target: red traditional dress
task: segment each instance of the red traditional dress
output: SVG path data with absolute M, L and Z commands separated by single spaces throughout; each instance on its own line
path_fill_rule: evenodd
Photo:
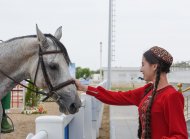
M 185 120 L 184 115 L 184 100 L 183 95 L 175 90 L 175 88 L 170 85 L 168 86 L 163 88 L 159 90 L 157 90 L 157 93 L 154 100 L 151 111 L 151 131 L 152 139 L 188 139 L 187 129 Z M 124 92 L 113 92 L 105 89 L 99 86 L 97 88 L 89 86 L 88 85 L 88 89 L 86 93 L 95 97 L 101 101 L 107 104 L 116 105 L 136 105 L 138 108 L 140 118 L 142 127 L 142 137 L 140 138 L 144 139 L 145 127 L 145 115 L 151 94 L 152 94 L 153 90 L 150 90 L 146 96 L 144 96 L 145 89 L 151 85 L 153 84 L 146 84 L 146 85 L 140 88 L 134 89 L 136 90 L 131 90 Z

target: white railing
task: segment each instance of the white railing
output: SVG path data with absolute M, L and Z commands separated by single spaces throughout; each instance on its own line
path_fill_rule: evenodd
M 183 94 L 184 100 L 184 114 L 186 121 L 189 121 L 190 119 L 190 89 L 189 84 L 185 83 L 181 84 L 183 83 L 170 83 L 174 86 L 176 86 L 176 90 L 177 90 Z
M 190 120 L 190 92 L 183 92 L 184 100 L 184 114 L 186 121 L 189 120 Z
M 83 107 L 80 108 L 79 112 L 73 115 L 64 115 L 64 114 L 60 116 L 41 116 L 37 118 L 36 119 L 36 133 L 35 135 L 31 133 L 25 138 L 28 139 L 95 139 L 100 136 L 99 135 L 99 129 L 101 126 L 102 117 L 103 111 L 103 105 L 100 101 L 95 98 L 85 94 L 86 93 L 82 93 L 81 95 L 81 99 Z M 101 86 L 106 87 L 106 81 L 105 81 L 98 85 Z
M 47 132 L 42 130 L 43 131 L 37 132 L 39 133 L 34 136 L 32 133 L 29 133 L 26 139 L 32 139 L 30 138 L 35 139 L 48 139 L 48 133 Z
M 182 88 L 178 89 L 181 90 L 183 94 L 184 98 L 184 102 L 185 100 L 184 105 L 184 114 L 186 121 L 187 126 L 188 136 L 190 139 L 190 91 L 189 93 L 190 87 L 187 87 L 187 85 L 185 90 L 180 89 Z

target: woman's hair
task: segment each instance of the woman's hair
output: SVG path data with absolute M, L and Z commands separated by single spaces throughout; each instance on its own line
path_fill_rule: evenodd
M 146 51 L 143 55 L 146 60 L 149 64 L 157 64 L 156 75 L 156 80 L 154 86 L 153 85 L 145 89 L 144 97 L 145 96 L 146 96 L 152 88 L 154 89 L 147 108 L 146 114 L 145 118 L 146 116 L 145 127 L 145 139 L 151 139 L 151 110 L 152 106 L 156 93 L 157 88 L 160 80 L 160 74 L 163 73 L 169 73 L 170 71 L 170 69 L 171 63 L 166 62 L 163 60 L 155 56 L 155 55 L 151 50 L 151 49 L 147 51 Z M 141 138 L 142 134 L 142 127 L 140 119 L 140 116 L 139 118 L 139 122 L 138 137 Z

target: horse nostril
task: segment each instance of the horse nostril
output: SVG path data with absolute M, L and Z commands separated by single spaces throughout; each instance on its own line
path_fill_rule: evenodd
M 70 106 L 70 110 L 71 114 L 72 114 L 76 113 L 78 109 L 77 108 L 77 107 L 76 103 L 72 103 Z

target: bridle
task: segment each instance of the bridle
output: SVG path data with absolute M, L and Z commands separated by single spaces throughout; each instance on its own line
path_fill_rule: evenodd
M 75 84 L 75 80 L 73 79 L 68 80 L 59 84 L 55 86 L 53 86 L 48 75 L 45 65 L 43 57 L 44 55 L 57 54 L 62 53 L 62 54 L 64 53 L 60 50 L 46 51 L 44 53 L 39 45 L 39 57 L 37 66 L 34 79 L 34 83 L 28 80 L 25 80 L 28 82 L 32 84 L 36 87 L 37 87 L 36 82 L 37 76 L 39 69 L 40 64 L 41 66 L 42 72 L 46 83 L 48 87 L 49 91 L 50 92 L 46 93 L 42 91 L 40 91 L 34 90 L 24 85 L 8 75 L 0 69 L 0 73 L 2 73 L 2 74 L 10 79 L 15 82 L 15 83 L 20 85 L 36 93 L 37 94 L 41 94 L 47 96 L 41 101 L 45 101 L 50 97 L 51 97 L 57 102 L 59 101 L 61 97 L 56 91 L 61 89 L 62 88 L 63 88 L 71 84 Z M 51 96 L 55 95 L 54 96 L 54 97 Z
M 75 80 L 73 79 L 71 79 L 57 85 L 58 86 L 53 86 L 51 82 L 47 73 L 47 72 L 44 61 L 43 56 L 44 55 L 48 55 L 53 54 L 64 53 L 60 50 L 48 51 L 43 52 L 40 46 L 39 47 L 39 58 L 37 67 L 34 80 L 34 84 L 36 84 L 36 80 L 39 69 L 39 65 L 41 65 L 42 71 L 44 78 L 49 90 L 45 99 L 42 100 L 44 101 L 48 99 L 48 98 L 55 94 L 55 98 L 56 96 L 55 100 L 57 101 L 59 100 L 61 96 L 60 95 L 56 93 L 56 91 L 61 89 L 62 88 L 71 84 L 75 84 Z

